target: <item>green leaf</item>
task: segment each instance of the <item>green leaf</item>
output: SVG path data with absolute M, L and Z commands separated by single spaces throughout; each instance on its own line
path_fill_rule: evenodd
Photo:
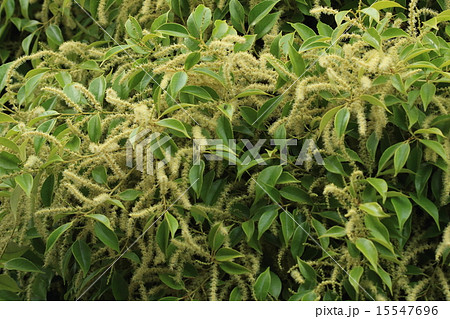
M 227 261 L 226 261 L 219 264 L 221 269 L 225 271 L 226 273 L 234 275 L 238 275 L 250 273 L 250 271 L 246 268 L 243 266 L 233 262 Z
M 211 22 L 211 16 L 212 18 L 211 10 L 203 5 L 199 5 L 189 16 L 187 22 L 187 26 L 190 34 L 196 38 L 202 38 L 203 33 L 207 29 Z
M 189 181 L 192 188 L 196 194 L 198 199 L 199 198 L 201 190 L 202 190 L 203 183 L 203 179 L 205 166 L 205 161 L 201 160 L 198 165 L 193 165 L 190 170 L 189 173 Z
M 262 301 L 266 299 L 267 295 L 269 292 L 271 284 L 271 280 L 270 267 L 267 267 L 267 268 L 264 272 L 259 275 L 254 284 L 254 288 L 256 299 Z
M 404 7 L 398 3 L 394 1 L 375 1 L 371 6 L 371 7 L 377 9 L 375 10 L 380 10 L 388 8 L 397 7 L 405 9 L 404 8 Z
M 253 45 L 256 39 L 256 35 L 246 35 L 242 37 L 244 37 L 245 41 L 244 43 L 235 43 L 234 50 L 234 52 L 243 52 L 249 50 Z
M 264 1 L 254 6 L 250 11 L 248 17 L 248 22 L 250 27 L 254 26 L 256 24 L 264 18 L 273 8 L 279 1 L 279 0 L 275 1 Z
M 310 197 L 307 192 L 306 192 L 299 188 L 294 186 L 286 186 L 280 190 L 280 195 L 285 198 L 291 201 L 293 201 L 302 204 L 312 204 L 311 198 Z
M 197 64 L 200 60 L 201 56 L 200 52 L 196 51 L 191 53 L 187 56 L 187 57 L 185 61 L 185 67 L 184 65 L 185 70 L 189 70 L 190 69 Z
M 247 220 L 249 221 L 243 222 L 241 226 L 243 230 L 246 235 L 247 239 L 249 242 L 252 237 L 255 229 L 255 225 L 253 221 L 251 220 Z
M 377 242 L 378 242 L 387 248 L 392 252 L 394 252 L 393 246 L 392 245 L 390 241 L 390 238 L 388 229 L 380 222 L 378 218 L 370 215 L 366 215 L 364 219 L 366 227 L 371 233 L 374 238 L 371 239 Z
M 319 127 L 319 136 L 321 135 L 324 129 L 329 122 L 342 107 L 343 106 L 338 106 L 331 109 L 324 114 L 321 120 Z
M 373 216 L 381 218 L 388 217 L 390 216 L 385 213 L 384 214 L 382 207 L 376 202 L 370 202 L 368 203 L 364 203 L 359 205 L 359 208 L 365 212 Z
M 338 157 L 334 155 L 330 156 L 329 156 L 324 159 L 324 166 L 326 170 L 332 173 L 337 174 L 344 176 L 348 176 L 348 175 L 345 171 Z
M 365 8 L 360 11 L 366 14 L 378 23 L 379 23 L 380 18 L 380 14 L 379 13 L 376 9 L 369 7 L 370 8 Z
M 271 283 L 269 291 L 269 294 L 276 298 L 278 298 L 282 290 L 282 283 L 278 275 L 273 272 L 270 272 L 271 278 Z
M 381 37 L 377 30 L 375 28 L 371 27 L 372 28 L 367 29 L 367 31 L 363 34 L 362 39 L 367 43 L 373 47 L 378 50 L 381 50 Z
M 191 138 L 190 137 L 184 124 L 180 121 L 176 119 L 170 118 L 166 119 L 164 119 L 157 122 L 156 123 L 156 124 L 176 131 L 181 133 L 185 136 L 189 138 Z
M 94 232 L 97 238 L 107 246 L 114 250 L 118 252 L 120 251 L 119 246 L 119 244 L 117 236 L 114 231 L 113 231 L 100 222 L 96 222 L 94 226 Z
M 357 267 L 353 267 L 351 271 L 349 273 L 349 281 L 357 293 L 359 293 L 359 282 L 362 275 L 364 271 L 363 267 L 359 266 L 355 266 Z
M 345 134 L 350 117 L 350 113 L 348 109 L 349 108 L 344 107 L 337 112 L 335 117 L 334 124 L 337 137 L 340 138 Z
M 95 181 L 100 184 L 106 184 L 107 182 L 107 172 L 105 167 L 103 166 L 97 166 L 92 170 L 91 174 L 94 180 Z
M 299 267 L 300 272 L 306 280 L 307 282 L 314 283 L 314 285 L 317 281 L 317 275 L 315 271 L 309 264 L 297 257 L 297 263 Z
M 408 159 L 410 151 L 410 147 L 408 143 L 402 143 L 402 145 L 395 150 L 394 157 L 394 172 L 395 172 L 394 176 L 396 176 L 406 163 Z
M 18 121 L 15 120 L 10 116 L 6 114 L 2 113 L 0 113 L 0 123 L 10 122 L 14 123 Z
M 160 274 L 158 275 L 161 281 L 169 287 L 175 290 L 180 290 L 184 289 L 184 286 L 182 282 L 181 283 L 176 281 L 173 278 L 173 277 L 168 274 Z
M 210 247 L 211 247 L 213 251 L 216 251 L 221 247 L 225 240 L 225 235 L 223 231 L 224 227 L 222 223 L 218 223 L 213 226 L 209 232 L 208 237 L 208 243 Z
M 190 37 L 188 30 L 183 26 L 179 24 L 175 23 L 167 23 L 162 25 L 156 30 L 165 35 L 171 36 L 187 38 Z
M 51 173 L 46 179 L 42 185 L 40 194 L 41 196 L 41 200 L 44 207 L 49 207 L 51 204 L 53 200 L 55 179 L 55 175 Z
M 244 9 L 240 2 L 237 0 L 231 0 L 229 4 L 229 6 L 231 22 L 234 28 L 238 31 L 242 33 L 245 33 L 245 27 L 244 23 L 245 13 Z
M 306 25 L 301 23 L 297 23 L 293 24 L 294 23 L 289 23 L 297 32 L 299 34 L 303 41 L 305 41 L 311 38 L 316 36 L 316 34 L 310 27 Z
M 388 287 L 390 291 L 391 295 L 392 293 L 392 281 L 390 276 L 382 267 L 378 267 L 376 270 L 377 273 L 382 280 Z
M 15 280 L 5 274 L 1 274 L 0 277 L 0 290 L 2 290 L 14 292 L 19 292 L 20 290 Z
M 301 224 L 301 228 L 299 225 L 296 229 L 292 238 L 291 245 L 291 253 L 294 258 L 299 257 L 301 257 L 305 249 L 304 243 L 306 242 L 310 228 L 308 223 L 306 222 L 305 222 Z
M 268 15 L 255 25 L 254 32 L 257 36 L 256 39 L 260 39 L 261 38 L 265 35 L 270 32 L 277 22 L 279 18 L 281 13 L 280 12 L 276 12 Z
M 101 122 L 99 114 L 95 114 L 97 115 L 92 116 L 88 122 L 87 128 L 89 137 L 92 142 L 97 143 L 99 142 L 102 133 Z
M 142 191 L 132 189 L 128 189 L 118 194 L 118 195 L 121 200 L 129 201 L 133 201 L 143 193 Z
M 111 282 L 111 286 L 113 294 L 114 297 L 116 301 L 127 301 L 128 299 L 128 282 L 124 279 L 122 275 L 120 275 L 116 270 L 113 274 Z
M 259 240 L 264 233 L 264 232 L 268 230 L 278 215 L 278 208 L 275 206 L 268 206 L 271 207 L 260 216 L 258 223 L 258 235 L 257 239 Z
M 438 209 L 434 203 L 430 200 L 427 198 L 422 196 L 420 197 L 416 196 L 416 194 L 410 194 L 411 198 L 425 211 L 434 219 L 439 230 L 440 230 L 439 218 L 439 214 Z
M 30 174 L 21 174 L 23 175 L 16 176 L 15 179 L 16 183 L 22 188 L 28 197 L 30 197 L 33 186 L 33 176 Z
M 384 102 L 375 97 L 376 96 L 370 95 L 363 95 L 359 97 L 361 98 L 360 99 L 364 101 L 368 102 L 376 106 L 379 106 L 385 109 L 388 113 L 392 113 L 387 107 Z
M 194 72 L 202 74 L 210 77 L 214 79 L 224 86 L 225 86 L 225 80 L 222 75 L 220 75 L 214 72 L 207 68 L 198 68 L 200 67 L 193 69 Z
M 221 262 L 224 261 L 228 261 L 233 259 L 236 258 L 244 257 L 244 255 L 237 251 L 233 249 L 223 247 L 225 248 L 220 248 L 217 252 L 215 258 L 216 260 Z
M 387 148 L 383 153 L 379 160 L 378 165 L 378 173 L 376 174 L 379 174 L 386 165 L 389 160 L 391 159 L 395 152 L 397 148 L 401 146 L 403 143 L 400 142 Z
M 369 240 L 365 238 L 358 238 L 356 241 L 356 246 L 363 254 L 369 261 L 375 270 L 377 270 L 378 258 L 378 253 L 376 248 L 374 244 Z
M 444 134 L 442 132 L 439 128 L 432 127 L 432 128 L 423 129 L 419 129 L 415 131 L 414 130 L 414 135 L 421 134 L 433 134 L 438 135 L 445 138 Z
M 103 75 L 101 76 L 96 78 L 91 81 L 89 85 L 89 91 L 93 94 L 97 101 L 101 103 L 103 102 L 105 96 L 106 86 L 107 86 L 105 77 Z
M 91 266 L 91 252 L 89 247 L 84 240 L 78 240 L 73 243 L 73 244 L 71 248 L 73 254 L 75 258 L 75 259 L 81 268 L 84 274 L 85 278 Z
M 175 98 L 180 90 L 186 85 L 188 79 L 188 75 L 184 72 L 180 71 L 182 72 L 176 72 L 172 77 L 169 88 L 170 92 L 171 95 Z
M 176 218 L 168 212 L 165 213 L 165 218 L 167 222 L 169 229 L 170 234 L 171 232 L 171 237 L 174 238 L 175 234 L 179 227 L 179 224 Z
M 412 212 L 412 205 L 409 199 L 405 197 L 401 196 L 397 196 L 399 197 L 395 197 L 391 198 L 391 200 L 398 219 L 400 231 L 401 233 L 404 225 L 410 216 Z
M 136 40 L 140 40 L 142 37 L 143 36 L 142 29 L 138 21 L 133 17 L 129 17 L 125 24 L 125 28 L 128 35 L 132 38 Z
M 293 69 L 294 73 L 298 76 L 302 76 L 305 71 L 305 67 L 306 67 L 305 63 L 300 53 L 294 48 L 292 44 L 289 44 L 289 51 L 288 49 L 289 54 L 289 58 L 291 62 Z
M 337 238 L 346 236 L 346 229 L 340 226 L 332 226 L 331 228 L 326 231 L 326 233 L 325 233 L 318 238 L 322 238 L 327 237 Z
M 62 234 L 72 227 L 73 223 L 71 222 L 69 222 L 59 227 L 50 234 L 47 240 L 46 245 L 46 249 L 45 251 L 47 252 L 54 246 L 56 242 Z
M 186 86 L 180 91 L 183 93 L 189 94 L 199 98 L 202 99 L 209 100 L 207 101 L 212 101 L 213 99 L 209 93 L 208 92 L 208 91 L 203 88 L 199 86 Z
M 9 270 L 13 270 L 27 272 L 44 273 L 43 271 L 32 262 L 27 259 L 20 257 L 19 258 L 15 258 L 8 261 L 4 264 L 4 268 L 8 269 Z
M 57 25 L 53 24 L 50 25 L 45 28 L 45 32 L 47 36 L 48 41 L 58 46 L 62 44 L 64 41 L 64 37 L 63 39 L 62 33 L 60 29 Z
M 84 216 L 91 218 L 101 223 L 112 231 L 113 230 L 111 226 L 111 224 L 109 218 L 104 215 L 100 214 L 89 214 Z
M 19 158 L 18 158 L 14 155 L 4 151 L 0 152 L 0 168 L 7 170 L 12 170 L 19 169 L 18 164 L 21 162 Z
M 262 198 L 266 193 L 264 189 L 263 190 L 264 184 L 265 184 L 269 186 L 275 186 L 277 181 L 281 174 L 283 170 L 284 169 L 280 166 L 271 166 L 266 168 L 258 175 L 257 179 L 257 183 L 255 187 L 255 202 L 256 202 Z
M 252 125 L 258 126 L 259 124 L 264 122 L 272 113 L 278 106 L 282 100 L 282 95 L 275 97 L 268 100 L 263 104 L 257 112 L 257 117 L 253 124 Z
M 445 150 L 441 144 L 435 141 L 431 140 L 429 140 L 419 139 L 419 142 L 423 144 L 427 147 L 429 148 L 441 157 L 447 162 L 448 160 Z
M 367 178 L 366 181 L 377 190 L 378 193 L 382 196 L 383 202 L 384 203 L 386 199 L 387 196 L 388 186 L 385 180 L 377 178 Z
M 281 224 L 281 228 L 285 244 L 287 246 L 289 241 L 293 234 L 297 226 L 294 219 L 289 214 L 284 211 L 282 211 L 279 216 L 279 217 Z

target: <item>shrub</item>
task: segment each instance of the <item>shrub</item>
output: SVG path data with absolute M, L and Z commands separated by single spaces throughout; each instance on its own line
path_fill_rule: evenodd
M 449 204 L 450 102 L 449 77 L 450 37 L 448 2 L 438 1 L 437 8 L 427 9 L 422 2 L 412 1 L 408 8 L 392 1 L 372 1 L 335 9 L 318 1 L 207 1 L 207 7 L 195 1 L 137 1 L 129 2 L 93 0 L 55 9 L 45 1 L 42 9 L 31 3 L 34 15 L 42 19 L 42 28 L 22 27 L 32 37 L 25 55 L 1 65 L 0 162 L 1 185 L 0 228 L 0 300 L 86 299 L 93 300 L 446 300 L 450 298 L 447 275 L 450 249 Z M 151 133 L 151 153 L 142 157 L 154 170 L 126 157 L 132 144 Z M 193 139 L 221 139 L 221 147 L 202 147 L 201 155 L 216 155 L 215 161 L 193 161 Z M 7 9 L 8 0 L 2 8 L 8 18 L 4 26 L 9 27 L 19 9 Z M 248 149 L 262 140 L 258 157 Z M 298 141 L 288 147 L 270 139 Z M 91 13 L 97 23 L 82 13 Z M 299 21 L 297 7 L 303 14 Z

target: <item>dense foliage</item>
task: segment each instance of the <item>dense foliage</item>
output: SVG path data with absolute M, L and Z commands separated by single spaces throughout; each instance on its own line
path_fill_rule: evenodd
M 220 0 L 197 1 L 191 0 L 54 0 L 3 0 L 0 9 L 0 182 L 0 300 L 265 300 L 449 300 L 450 206 L 450 72 L 450 1 L 440 1 Z M 159 134 L 144 159 L 155 158 L 155 170 L 126 161 L 130 140 L 148 132 Z M 214 161 L 193 162 L 193 139 L 222 139 L 222 147 L 202 146 L 202 155 L 217 155 Z M 273 143 L 272 139 L 298 141 L 287 146 L 287 156 L 282 155 L 287 142 Z M 248 145 L 260 145 L 259 156 L 249 150 Z M 169 140 L 170 150 L 155 142 Z M 308 160 L 298 161 L 306 153 Z M 235 150 L 230 140 L 236 139 Z

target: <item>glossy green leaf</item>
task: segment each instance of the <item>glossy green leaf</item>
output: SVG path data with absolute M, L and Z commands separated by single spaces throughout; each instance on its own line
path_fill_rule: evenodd
M 231 0 L 229 4 L 230 16 L 233 27 L 238 31 L 242 33 L 245 33 L 245 24 L 244 26 L 245 13 L 244 9 L 241 3 L 237 0 Z
M 438 228 L 439 229 L 440 229 L 439 218 L 439 213 L 438 209 L 434 203 L 432 201 L 425 197 L 419 197 L 415 195 L 417 194 L 411 194 L 411 197 L 414 201 L 417 204 L 426 212 L 433 218 Z
M 349 273 L 349 281 L 357 293 L 359 292 L 359 286 L 360 279 L 364 271 L 363 267 L 359 266 L 355 266 L 357 267 L 353 267 L 352 269 Z
M 356 241 L 356 246 L 363 254 L 371 264 L 375 270 L 377 269 L 378 261 L 378 253 L 376 248 L 374 244 L 369 240 L 365 238 L 358 238 Z
M 78 240 L 73 243 L 73 244 L 71 248 L 73 254 L 75 258 L 75 259 L 83 271 L 85 278 L 88 273 L 91 265 L 91 251 L 89 247 L 85 241 L 83 240 Z
M 403 230 L 403 226 L 410 216 L 412 212 L 412 205 L 409 199 L 405 197 L 401 196 L 391 198 L 392 203 L 398 219 L 400 230 L 401 231 Z
M 176 97 L 178 93 L 186 84 L 188 79 L 188 75 L 184 72 L 180 71 L 182 72 L 176 72 L 172 77 L 169 88 L 170 92 L 172 95 L 172 97 Z
M 227 261 L 223 262 L 222 262 L 219 264 L 221 269 L 227 273 L 233 275 L 238 275 L 250 273 L 250 271 L 246 268 L 243 266 L 233 262 Z
M 33 186 L 33 176 L 30 174 L 21 174 L 23 175 L 16 176 L 15 179 L 16 183 L 22 188 L 28 197 L 30 197 Z
M 366 181 L 377 190 L 377 192 L 381 195 L 383 199 L 383 204 L 385 201 L 387 196 L 388 186 L 385 180 L 378 178 L 367 178 Z
M 248 16 L 248 20 L 249 26 L 253 26 L 263 19 L 263 18 L 269 14 L 269 13 L 273 8 L 279 1 L 272 1 L 268 0 L 270 1 L 263 1 L 254 6 L 250 11 Z
M 270 289 L 271 284 L 271 280 L 270 267 L 267 267 L 267 268 L 264 272 L 259 275 L 254 284 L 254 288 L 255 294 L 257 300 L 265 300 Z
M 94 226 L 94 232 L 97 238 L 107 246 L 112 249 L 118 252 L 120 251 L 119 246 L 119 244 L 117 236 L 114 231 L 113 231 L 106 226 L 102 223 L 100 222 L 96 222 Z
M 170 234 L 171 232 L 171 237 L 174 238 L 175 234 L 179 227 L 179 224 L 176 218 L 168 212 L 165 213 L 165 218 L 167 222 L 169 229 Z
M 89 137 L 92 142 L 97 143 L 99 142 L 102 132 L 100 116 L 97 114 L 93 116 L 92 116 L 88 122 L 87 128 Z
M 437 154 L 443 159 L 446 161 L 448 161 L 448 159 L 445 150 L 442 145 L 438 142 L 431 140 L 429 140 L 419 139 L 419 142 L 423 144 L 427 147 L 429 148 Z
M 340 109 L 336 114 L 334 122 L 335 130 L 337 137 L 340 138 L 344 135 L 348 125 L 350 117 L 350 113 L 348 109 L 349 108 L 343 107 L 345 108 Z
M 269 206 L 270 208 L 261 215 L 258 222 L 258 239 L 260 239 L 264 233 L 264 232 L 268 230 L 278 215 L 278 210 L 276 206 L 273 207 Z
M 346 236 L 346 231 L 344 227 L 338 226 L 332 226 L 331 228 L 327 230 L 324 234 L 319 237 L 321 238 L 328 237 L 337 238 Z
M 0 290 L 2 290 L 14 292 L 19 292 L 20 290 L 19 286 L 18 286 L 16 281 L 9 276 L 5 274 L 0 274 Z
M 184 124 L 180 121 L 176 119 L 170 118 L 166 119 L 164 119 L 157 122 L 156 123 L 157 125 L 171 129 L 177 131 L 181 133 L 185 136 L 189 138 L 191 138 L 190 137 Z
M 192 166 L 189 172 L 189 181 L 192 189 L 193 189 L 197 196 L 197 198 L 199 198 L 201 190 L 202 190 L 203 183 L 203 179 L 205 167 L 205 163 L 202 159 L 198 164 Z
M 43 271 L 32 262 L 22 257 L 18 257 L 20 258 L 15 258 L 8 261 L 4 264 L 4 267 L 9 270 L 13 270 L 25 272 L 41 273 L 45 273 Z
M 60 226 L 50 234 L 47 240 L 46 245 L 46 252 L 47 252 L 54 246 L 56 242 L 62 234 L 71 228 L 73 224 L 74 223 L 70 222 Z
M 212 15 L 211 13 L 211 9 L 207 8 L 203 5 L 200 5 L 192 12 L 187 21 L 187 26 L 190 34 L 197 38 L 202 38 L 203 34 L 211 23 L 211 19 Z
M 220 248 L 217 252 L 215 257 L 217 261 L 223 262 L 221 261 L 229 261 L 235 258 L 245 257 L 244 256 L 244 255 L 237 251 L 233 249 L 223 247 L 225 248 Z
M 395 172 L 394 176 L 396 176 L 407 162 L 410 152 L 410 147 L 408 143 L 404 143 L 401 145 L 395 150 L 394 157 L 394 172 Z
M 383 210 L 381 206 L 376 202 L 371 202 L 367 203 L 364 203 L 359 205 L 359 208 L 365 212 L 375 217 L 383 218 L 384 217 L 389 217 Z
M 129 201 L 133 201 L 139 197 L 144 192 L 137 190 L 132 189 L 128 189 L 118 194 L 119 198 L 122 200 Z
M 188 30 L 183 26 L 179 24 L 175 23 L 167 23 L 162 25 L 156 30 L 165 35 L 177 37 L 187 38 L 190 36 Z
M 85 217 L 91 218 L 101 223 L 112 231 L 113 230 L 111 226 L 111 224 L 109 218 L 102 214 L 89 214 Z

